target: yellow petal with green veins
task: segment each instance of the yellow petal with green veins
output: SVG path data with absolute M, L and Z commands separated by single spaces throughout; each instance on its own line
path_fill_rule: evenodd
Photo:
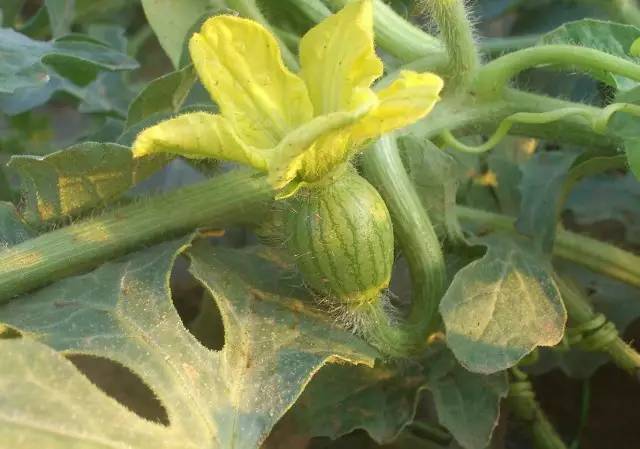
M 378 137 L 386 133 L 412 124 L 428 114 L 439 99 L 439 94 L 443 87 L 443 80 L 435 74 L 429 73 L 418 73 L 410 71 L 401 71 L 398 78 L 378 93 L 379 105 L 360 121 L 353 126 L 351 132 L 351 144 L 360 145 L 370 139 Z
M 301 40 L 300 47 L 301 75 L 307 85 L 316 116 L 343 110 L 353 110 L 366 103 L 375 95 L 370 88 L 374 80 L 381 76 L 383 69 L 383 64 L 376 54 L 374 49 L 372 4 L 370 0 L 358 0 L 349 4 L 342 10 L 313 27 Z
M 134 157 L 138 157 L 148 154 L 162 152 L 176 154 L 192 159 L 205 158 L 212 158 L 238 162 L 263 170 L 266 169 L 265 151 L 247 145 L 242 141 L 228 121 L 223 116 L 201 112 L 195 112 L 182 115 L 147 128 L 138 135 L 132 147 Z
M 283 64 L 277 41 L 263 26 L 253 21 L 233 16 L 223 15 L 208 19 L 199 32 L 193 35 L 189 43 L 190 54 L 201 81 L 221 110 L 221 114 L 231 121 L 239 136 L 250 145 L 261 148 L 274 147 L 290 130 L 311 119 L 313 113 L 307 89 L 302 79 L 288 70 Z

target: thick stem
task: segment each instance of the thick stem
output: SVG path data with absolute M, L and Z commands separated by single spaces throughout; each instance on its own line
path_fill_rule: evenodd
M 616 247 L 600 241 L 558 228 L 553 249 L 553 255 L 573 262 L 597 272 L 640 288 L 640 257 Z M 515 232 L 515 218 L 463 206 L 457 206 L 456 210 L 461 220 L 491 229 Z
M 595 327 L 588 330 L 582 341 L 586 341 L 593 349 L 607 353 L 615 364 L 632 375 L 637 376 L 640 371 L 640 354 L 622 340 L 614 326 L 605 319 Z M 580 289 L 570 281 L 557 276 L 556 281 L 559 288 L 568 313 L 571 325 L 577 328 L 595 322 L 599 317 L 593 309 L 591 305 Z
M 480 65 L 480 59 L 474 38 L 471 24 L 468 18 L 463 0 L 429 0 L 422 3 L 436 22 L 440 31 L 440 36 L 446 47 L 449 61 L 446 71 L 447 82 L 444 87 L 450 92 L 465 92 L 471 83 Z
M 195 185 L 116 209 L 96 218 L 80 222 L 39 236 L 4 250 L 0 254 L 0 300 L 5 300 L 63 277 L 89 269 L 115 257 L 140 247 L 191 231 L 195 228 L 225 226 L 234 223 L 251 221 L 260 213 L 265 213 L 273 198 L 273 192 L 263 176 L 249 170 L 236 170 Z
M 596 69 L 610 72 L 627 77 L 636 81 L 640 81 L 640 66 L 631 61 L 596 50 L 590 48 L 570 45 L 546 45 L 523 49 L 500 57 L 488 63 L 479 71 L 474 86 L 477 95 L 483 98 L 500 98 L 510 79 L 511 79 L 524 70 L 544 65 L 553 65 L 563 67 L 578 68 L 587 71 Z
M 402 164 L 394 136 L 385 136 L 375 143 L 372 148 L 365 153 L 363 160 L 363 166 L 366 176 L 380 191 L 390 211 L 394 224 L 394 230 L 411 272 L 413 288 L 413 299 L 406 326 L 412 337 L 422 345 L 426 342 L 427 333 L 432 330 L 437 319 L 437 307 L 446 287 L 446 267 L 440 243 L 429 218 Z

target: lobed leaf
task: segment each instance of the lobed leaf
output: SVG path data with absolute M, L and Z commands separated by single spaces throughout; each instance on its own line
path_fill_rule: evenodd
M 85 102 L 85 112 L 120 112 L 122 105 L 118 105 L 112 97 L 126 93 L 130 90 L 121 84 L 117 89 L 106 90 L 108 86 L 98 75 L 108 75 L 117 76 L 109 72 L 136 69 L 138 64 L 124 53 L 107 46 L 102 42 L 83 35 L 70 35 L 60 39 L 48 42 L 33 40 L 13 30 L 0 28 L 0 111 L 13 115 L 21 113 L 47 102 L 57 91 L 65 92 Z M 107 73 L 100 74 L 101 70 Z M 128 96 L 124 101 L 128 102 Z
M 69 75 L 74 82 L 90 81 L 98 70 L 109 70 L 114 71 L 134 69 L 138 67 L 137 63 L 126 55 L 93 41 L 89 41 L 84 38 L 74 37 L 46 42 L 34 40 L 11 29 L 0 28 L 0 93 L 13 93 L 18 89 L 40 87 L 47 84 L 51 78 L 50 69 L 53 68 L 62 75 Z
M 129 148 L 117 144 L 85 142 L 45 156 L 13 156 L 8 165 L 20 174 L 26 203 L 23 214 L 27 222 L 35 224 L 72 216 L 112 200 L 163 166 L 167 159 L 161 156 L 133 159 Z
M 323 368 L 314 378 L 290 412 L 296 430 L 315 437 L 322 436 L 336 439 L 357 429 L 364 429 L 379 444 L 389 443 L 395 440 L 404 427 L 413 421 L 415 414 L 420 392 L 426 388 L 426 379 L 417 365 L 403 367 L 378 363 L 374 368 L 339 365 L 330 365 Z
M 509 385 L 506 373 L 503 371 L 488 375 L 473 373 L 460 366 L 449 351 L 443 351 L 436 356 L 429 359 L 426 365 L 426 373 L 429 389 L 432 392 L 436 410 L 440 424 L 447 428 L 464 449 L 483 449 L 488 446 L 494 430 L 498 423 L 501 399 L 507 396 Z
M 274 424 L 293 403 L 313 374 L 324 364 L 338 359 L 354 363 L 372 364 L 377 353 L 350 333 L 339 330 L 309 306 L 282 277 L 287 268 L 270 253 L 216 249 L 204 243 L 196 245 L 189 253 L 192 273 L 204 283 L 217 302 L 225 328 L 225 346 L 219 351 L 211 351 L 200 344 L 183 326 L 171 302 L 168 280 L 175 257 L 189 244 L 189 237 L 161 244 L 107 264 L 86 275 L 68 278 L 32 294 L 17 299 L 0 308 L 0 321 L 19 331 L 23 338 L 4 341 L 5 355 L 11 362 L 0 384 L 0 439 L 11 448 L 41 447 L 56 448 L 128 447 L 133 448 L 257 448 Z M 164 426 L 141 419 L 94 388 L 66 362 L 60 354 L 87 354 L 111 359 L 131 369 L 152 389 L 167 411 L 170 425 Z

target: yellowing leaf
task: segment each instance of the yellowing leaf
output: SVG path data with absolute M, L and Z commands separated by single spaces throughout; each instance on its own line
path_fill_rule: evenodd
M 326 316 L 314 310 L 298 279 L 292 282 L 286 266 L 268 251 L 251 249 L 242 251 L 218 249 L 203 243 L 190 250 L 191 270 L 215 298 L 224 323 L 225 346 L 216 352 L 202 346 L 184 327 L 173 306 L 168 281 L 175 257 L 190 243 L 187 237 L 146 249 L 121 260 L 103 265 L 92 273 L 66 279 L 0 307 L 0 320 L 25 334 L 22 339 L 0 340 L 4 366 L 0 379 L 0 440 L 5 448 L 64 448 L 199 449 L 258 448 L 272 427 L 297 398 L 313 374 L 324 364 L 337 359 L 372 365 L 376 352 L 350 333 L 336 328 Z M 142 419 L 92 386 L 59 352 L 88 354 L 111 359 L 131 369 L 151 388 L 166 410 L 169 424 L 165 426 Z

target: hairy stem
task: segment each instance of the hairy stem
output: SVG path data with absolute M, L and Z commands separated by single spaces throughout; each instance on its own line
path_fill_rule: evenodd
M 400 329 L 410 335 L 410 340 L 421 346 L 425 344 L 428 332 L 433 329 L 437 319 L 437 310 L 440 299 L 446 289 L 446 267 L 440 243 L 427 213 L 410 181 L 402 163 L 394 137 L 387 135 L 375 143 L 371 149 L 365 153 L 363 160 L 365 175 L 380 191 L 390 211 L 394 225 L 394 230 L 411 272 L 413 288 L 413 298 L 407 322 Z
M 459 141 L 448 129 L 439 136 L 446 145 L 460 151 L 472 153 L 481 153 L 493 149 L 509 132 L 515 124 L 541 125 L 556 122 L 571 116 L 583 118 L 585 123 L 589 124 L 593 131 L 599 134 L 605 134 L 611 117 L 618 112 L 624 112 L 636 116 L 640 116 L 640 106 L 626 103 L 615 103 L 599 109 L 584 105 L 579 105 L 556 109 L 546 112 L 520 112 L 510 115 L 501 121 L 496 130 L 485 143 L 475 146 L 471 146 Z
M 89 269 L 126 252 L 191 231 L 195 228 L 203 226 L 213 227 L 239 223 L 249 222 L 260 213 L 265 213 L 273 198 L 273 192 L 263 176 L 249 170 L 236 170 L 195 185 L 110 211 L 101 216 L 46 233 L 4 250 L 0 254 L 0 300 L 5 300 L 63 277 Z
M 640 287 L 640 257 L 609 244 L 562 229 L 558 229 L 553 249 L 553 255 L 562 258 L 637 287 Z M 491 229 L 515 232 L 515 218 L 463 206 L 457 206 L 456 210 L 461 220 Z
M 493 134 L 496 130 L 496 124 L 518 112 L 539 113 L 552 112 L 559 109 L 576 108 L 595 116 L 602 109 L 591 106 L 557 99 L 541 95 L 527 93 L 514 89 L 505 89 L 504 98 L 493 101 L 479 101 L 469 97 L 467 101 L 453 101 L 445 100 L 439 103 L 424 121 L 412 127 L 415 135 L 427 139 L 432 139 L 449 130 L 455 130 L 461 135 Z M 542 125 L 538 124 L 532 125 L 521 123 L 513 123 L 508 132 L 512 134 L 543 138 L 557 142 L 583 145 L 615 153 L 622 142 L 618 137 L 606 133 L 602 134 L 593 130 L 592 126 L 581 117 L 573 115 L 567 115 L 559 120 Z
M 499 98 L 502 94 L 510 79 L 527 69 L 544 65 L 553 65 L 562 67 L 577 68 L 587 71 L 596 69 L 610 72 L 627 77 L 636 81 L 640 81 L 640 66 L 631 61 L 596 50 L 590 48 L 570 45 L 548 45 L 527 48 L 507 54 L 488 63 L 479 71 L 474 86 L 476 93 L 483 98 Z
M 566 449 L 566 446 L 549 421 L 544 412 L 540 407 L 536 399 L 533 387 L 526 374 L 517 368 L 510 369 L 511 378 L 509 391 L 507 402 L 512 412 L 518 420 L 528 425 L 535 449 Z
M 447 82 L 444 87 L 450 92 L 465 92 L 475 76 L 480 64 L 480 60 L 473 34 L 472 26 L 469 21 L 463 0 L 429 0 L 421 2 L 436 22 L 440 31 L 440 36 L 446 47 L 448 55 L 448 66 L 446 70 Z
M 605 319 L 603 315 L 596 314 L 588 300 L 578 286 L 569 280 L 556 275 L 556 282 L 559 288 L 568 313 L 571 326 L 568 330 L 568 335 L 573 330 L 578 330 L 580 339 L 576 342 L 584 349 L 604 352 L 608 354 L 614 363 L 622 369 L 637 377 L 640 372 L 640 354 L 620 338 L 618 331 L 613 324 Z

